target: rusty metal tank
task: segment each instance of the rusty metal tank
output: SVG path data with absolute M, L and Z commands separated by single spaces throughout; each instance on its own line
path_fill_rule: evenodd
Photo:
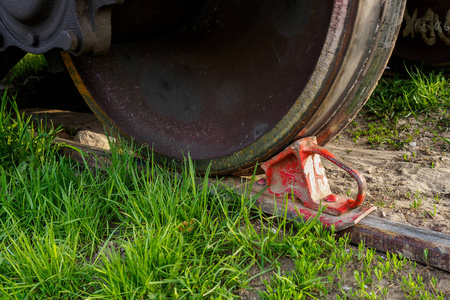
M 293 141 L 302 137 L 315 135 L 321 146 L 334 138 L 352 119 L 370 95 L 390 58 L 399 29 L 403 38 L 398 43 L 394 54 L 398 62 L 404 59 L 415 62 L 423 57 L 431 61 L 435 56 L 413 45 L 410 56 L 410 37 L 422 36 L 421 13 L 430 7 L 439 23 L 430 24 L 435 29 L 436 46 L 446 49 L 448 23 L 444 1 L 421 1 L 423 8 L 415 1 L 408 2 L 405 16 L 405 1 L 393 0 L 189 0 L 25 0 L 21 1 L 3 0 L 0 4 L 0 78 L 26 53 L 42 53 L 53 57 L 60 55 L 77 88 L 87 103 L 107 128 L 152 149 L 155 161 L 171 160 L 180 162 L 189 155 L 194 161 L 198 172 L 203 173 L 209 168 L 213 174 L 242 173 L 276 154 Z M 432 65 L 450 62 L 448 54 L 443 50 L 441 58 Z M 415 18 L 413 29 L 409 18 Z

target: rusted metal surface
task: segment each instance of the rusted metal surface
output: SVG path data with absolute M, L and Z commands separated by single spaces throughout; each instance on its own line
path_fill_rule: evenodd
M 170 14 L 174 19 L 154 30 L 144 29 L 149 39 L 112 45 L 109 55 L 102 57 L 66 57 L 65 62 L 78 87 L 91 107 L 101 120 L 109 126 L 118 127 L 124 134 L 153 149 L 155 158 L 163 160 L 169 158 L 179 162 L 189 153 L 199 173 L 205 172 L 210 166 L 213 174 L 244 172 L 260 161 L 266 160 L 280 151 L 299 136 L 314 132 L 318 135 L 319 144 L 327 142 L 347 124 L 366 100 L 385 66 L 400 22 L 404 1 L 351 1 L 339 0 L 332 2 L 323 0 L 295 2 L 271 1 L 233 1 L 203 2 L 188 15 Z M 133 9 L 121 11 L 118 6 L 113 15 L 113 28 L 131 28 L 140 22 L 126 22 L 126 11 L 139 20 L 139 12 Z M 158 13 L 167 14 L 163 5 L 160 10 L 150 7 L 142 13 L 153 20 L 159 20 Z M 117 35 L 117 41 L 126 41 L 123 32 Z M 131 1 L 124 4 L 131 7 L 143 1 Z
M 348 234 L 352 243 L 358 244 L 363 241 L 366 247 L 370 247 L 383 252 L 398 253 L 402 254 L 406 258 L 444 270 L 450 271 L 450 235 L 417 227 L 372 216 L 369 216 L 360 221 L 357 225 L 339 233 L 339 236 Z M 426 258 L 424 254 L 424 250 L 429 251 Z
M 325 0 L 316 1 L 308 0 L 300 4 L 272 1 L 233 1 L 207 2 L 183 24 L 171 32 L 147 40 L 113 45 L 108 56 L 95 58 L 81 57 L 73 58 L 73 62 L 97 106 L 120 128 L 139 142 L 151 146 L 155 152 L 180 159 L 188 153 L 194 160 L 207 160 L 234 154 L 250 145 L 274 128 L 287 113 L 305 86 L 318 61 L 327 32 L 331 16 L 332 4 Z M 307 49 L 304 41 L 309 41 Z
M 260 208 L 264 212 L 276 216 L 283 217 L 286 215 L 287 219 L 302 222 L 306 221 L 317 216 L 318 211 L 304 206 L 300 200 L 282 196 L 276 197 L 268 191 L 267 186 L 263 181 L 251 183 L 251 180 L 239 177 L 228 177 L 221 181 L 221 182 L 230 186 L 239 192 L 247 193 L 250 188 L 249 195 L 255 198 L 255 206 Z M 355 225 L 372 212 L 377 209 L 374 207 L 362 207 L 360 206 L 338 216 L 323 212 L 319 215 L 318 219 L 325 227 L 330 228 L 334 226 L 336 232 L 341 231 Z
M 266 192 L 261 193 L 255 201 L 255 206 L 259 207 L 263 212 L 281 217 L 286 214 L 287 219 L 303 222 L 316 217 L 319 211 L 317 210 L 306 207 L 297 199 L 293 199 L 282 197 L 276 197 Z M 338 216 L 324 212 L 321 212 L 318 219 L 325 227 L 330 228 L 334 226 L 336 232 L 346 229 L 355 225 L 377 208 L 374 207 L 357 207 L 357 208 L 347 211 Z
M 219 6 L 220 1 L 214 0 L 140 0 L 126 0 L 122 5 L 113 7 L 112 14 L 112 43 L 115 44 L 137 40 L 153 38 L 158 36 L 170 34 L 177 30 L 182 26 L 184 26 L 198 14 L 209 14 Z M 208 7 L 209 12 L 204 10 L 203 7 Z M 208 6 L 204 5 L 209 2 Z
M 54 49 L 62 49 L 78 55 L 83 54 L 95 54 L 106 53 L 109 48 L 111 39 L 111 13 L 112 5 L 120 3 L 125 0 L 48 0 L 44 1 L 40 0 L 1 0 L 0 5 L 0 52 L 13 46 L 26 52 L 38 54 L 44 53 Z
M 431 1 L 421 0 L 408 0 L 401 29 L 398 36 L 392 59 L 390 65 L 400 68 L 404 68 L 404 62 L 408 65 L 414 64 L 420 68 L 429 69 L 437 69 L 450 70 L 450 1 L 446 0 L 435 0 Z
M 367 186 L 364 178 L 360 172 L 352 167 L 347 163 L 339 159 L 327 150 L 317 145 L 317 141 L 315 137 L 308 137 L 294 142 L 279 154 L 261 165 L 264 170 L 266 175 L 269 192 L 276 196 L 280 196 L 292 193 L 302 202 L 305 207 L 318 211 L 321 206 L 326 206 L 323 211 L 326 213 L 338 216 L 361 205 L 365 198 Z M 355 199 L 339 196 L 332 193 L 327 179 L 325 170 L 321 163 L 320 156 L 325 158 L 344 170 L 352 176 L 356 181 L 358 185 L 358 195 Z
M 263 212 L 282 216 L 286 214 L 288 219 L 295 219 L 301 221 L 308 220 L 317 216 L 320 212 L 319 221 L 327 227 L 335 226 L 336 232 L 353 226 L 375 209 L 375 207 L 360 207 L 366 195 L 366 183 L 362 174 L 343 161 L 338 159 L 330 152 L 318 146 L 315 137 L 308 137 L 295 142 L 270 160 L 261 165 L 267 176 L 255 182 L 251 187 L 251 195 L 256 196 L 256 204 Z M 353 176 L 358 184 L 358 195 L 356 200 L 332 194 L 326 175 L 325 170 L 320 160 L 320 156 L 329 160 Z M 249 187 L 246 183 L 241 182 L 236 178 L 231 178 L 230 182 L 238 189 L 244 190 Z
M 297 138 L 308 136 L 316 136 L 321 146 L 330 141 L 351 122 L 371 94 L 383 72 L 390 56 L 401 24 L 401 18 L 407 1 L 360 1 L 357 12 L 357 17 L 353 24 L 354 31 L 350 35 L 347 51 L 343 54 L 341 66 L 335 70 L 336 79 L 322 92 L 323 102 L 309 122 L 305 123 L 303 130 L 299 131 Z

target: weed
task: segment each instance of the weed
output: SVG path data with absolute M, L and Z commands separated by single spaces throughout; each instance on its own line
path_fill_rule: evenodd
M 40 121 L 36 126 L 32 122 L 31 117 L 26 117 L 24 113 L 20 113 L 15 101 L 10 99 L 5 91 L 2 97 L 0 107 L 0 162 L 2 167 L 6 169 L 15 166 L 24 169 L 29 165 L 33 166 L 44 163 L 47 160 L 57 151 L 57 148 L 51 146 L 55 135 L 59 129 L 46 129 L 47 125 Z
M 420 114 L 427 113 L 441 109 L 447 109 L 450 102 L 449 82 L 442 73 L 437 74 L 433 73 L 425 74 L 417 70 L 409 70 L 410 79 L 404 80 L 399 78 L 389 79 L 381 79 L 378 85 L 365 108 L 381 118 L 406 117 L 412 114 L 416 116 Z
M 372 271 L 372 267 L 371 266 L 376 253 L 375 249 L 369 249 L 371 248 L 367 249 L 366 254 L 364 258 L 364 270 L 366 273 L 366 274 L 370 276 Z
M 433 74 L 435 73 L 424 74 L 418 70 L 410 70 L 409 73 L 410 78 L 405 80 L 398 78 L 388 79 L 382 78 L 379 83 L 374 92 L 362 110 L 362 115 L 366 117 L 370 122 L 366 129 L 359 129 L 354 126 L 350 127 L 349 131 L 355 142 L 362 138 L 367 139 L 367 142 L 373 146 L 386 145 L 396 149 L 402 149 L 406 143 L 413 141 L 413 138 L 421 134 L 421 130 L 424 132 L 432 132 L 436 140 L 440 140 L 448 144 L 450 141 L 439 133 L 450 129 L 450 120 L 448 112 L 450 108 L 450 80 L 445 78 L 443 74 Z M 419 125 L 419 128 L 413 129 L 406 123 L 400 121 L 400 119 L 414 118 Z M 435 125 L 432 129 L 427 127 L 426 122 L 431 122 Z
M 413 202 L 410 204 L 410 208 L 414 210 L 416 210 L 421 206 L 422 202 L 422 197 L 419 190 L 418 189 L 416 193 L 415 193 Z
M 11 69 L 6 77 L 8 82 L 12 80 L 19 82 L 21 82 L 27 78 L 27 77 L 42 74 L 47 74 L 50 72 L 49 67 L 45 58 L 43 55 L 36 55 L 28 53 Z
M 437 212 L 436 204 L 433 204 L 434 207 L 433 212 L 427 212 L 434 218 L 436 216 Z
M 379 268 L 375 268 L 374 271 L 374 273 L 376 277 L 378 280 L 379 281 L 380 281 L 385 277 L 385 273 L 384 275 L 383 273 Z
M 79 251 L 80 244 L 76 233 L 67 237 L 63 242 L 56 239 L 50 223 L 43 236 L 34 235 L 30 237 L 21 232 L 16 238 L 8 234 L 1 247 L 4 262 L 0 278 L 4 289 L 9 293 L 19 298 L 31 298 L 31 295 L 45 295 L 49 298 L 57 299 L 70 299 L 76 297 L 86 296 L 86 291 L 93 280 L 93 274 L 91 266 L 87 265 L 79 265 L 79 262 L 82 258 Z
M 389 203 L 387 202 L 388 198 L 386 197 L 384 198 L 379 198 L 379 199 L 375 201 L 375 205 L 379 208 L 383 208 Z
M 428 264 L 428 255 L 429 251 L 428 249 L 424 249 L 423 254 L 423 259 L 426 264 Z
M 440 203 L 439 194 L 438 194 L 433 198 L 436 203 L 439 204 Z
M 402 276 L 401 288 L 405 291 L 405 295 L 406 299 L 444 299 L 444 295 L 439 292 L 431 292 L 426 290 L 425 287 L 422 276 L 418 275 L 414 278 L 410 273 L 407 277 Z M 432 277 L 432 282 L 436 283 L 436 279 Z

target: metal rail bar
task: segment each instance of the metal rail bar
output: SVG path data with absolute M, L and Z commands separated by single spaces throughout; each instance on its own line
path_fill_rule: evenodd
M 355 225 L 339 232 L 336 235 L 340 237 L 348 233 L 352 244 L 360 244 L 363 240 L 366 247 L 370 247 L 382 252 L 401 253 L 403 257 L 414 261 L 423 264 L 450 272 L 450 235 L 389 220 L 369 215 L 355 220 Z M 261 192 L 262 188 L 255 183 L 250 184 L 250 181 L 239 177 L 229 177 L 225 182 L 235 188 L 238 193 L 246 193 L 251 186 L 250 196 L 258 196 L 255 205 L 259 207 L 263 212 L 282 217 L 285 215 L 285 209 L 284 200 L 279 201 L 275 201 L 273 195 L 267 192 Z M 291 208 L 292 204 L 288 202 L 287 218 L 303 221 Z M 426 258 L 423 251 L 429 251 Z
M 357 244 L 364 241 L 366 247 L 370 247 L 383 252 L 401 253 L 405 257 L 414 261 L 444 270 L 450 271 L 450 235 L 389 220 L 373 216 L 368 216 L 354 226 L 338 233 L 337 236 L 342 236 L 348 233 L 352 243 Z M 427 258 L 423 253 L 428 250 Z

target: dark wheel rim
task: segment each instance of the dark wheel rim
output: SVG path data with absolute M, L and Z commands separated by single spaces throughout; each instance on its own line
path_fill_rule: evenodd
M 369 95 L 381 73 L 389 56 L 403 7 L 398 1 L 363 1 L 335 2 L 310 0 L 301 2 L 249 1 L 243 4 L 239 1 L 216 6 L 213 15 L 191 20 L 184 26 L 168 35 L 114 45 L 106 57 L 73 57 L 62 55 L 75 83 L 87 102 L 102 121 L 109 127 L 119 128 L 122 133 L 153 149 L 157 159 L 169 158 L 179 160 L 188 154 L 196 163 L 197 170 L 204 173 L 209 166 L 214 174 L 241 171 L 275 154 L 297 137 L 315 134 L 321 144 L 327 142 L 349 122 Z

